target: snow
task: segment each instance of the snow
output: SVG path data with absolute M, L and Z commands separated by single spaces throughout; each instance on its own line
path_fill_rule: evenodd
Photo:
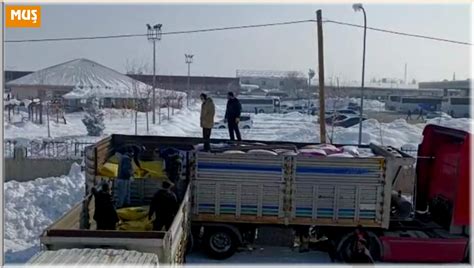
M 140 97 L 144 98 L 151 89 L 151 86 L 131 78 L 112 69 L 90 60 L 84 59 L 76 59 L 40 70 L 7 83 L 8 86 L 26 86 L 43 85 L 65 87 L 73 88 L 73 91 L 63 96 L 66 98 L 71 99 L 95 97 L 104 98 L 133 98 Z M 186 97 L 185 93 L 174 91 L 161 89 L 157 89 L 158 96 L 167 97 L 167 96 Z
M 38 237 L 45 228 L 81 199 L 83 194 L 84 177 L 78 165 L 74 164 L 69 175 L 56 178 L 40 178 L 33 181 L 20 183 L 15 181 L 4 183 L 5 195 L 5 246 L 7 262 L 24 262 L 39 249 Z M 273 140 L 315 143 L 319 142 L 319 127 L 316 116 L 291 113 L 287 114 L 264 114 L 252 115 L 253 128 L 242 131 L 243 138 L 266 141 L 275 141 Z M 374 119 L 369 119 L 363 122 L 362 143 L 374 142 L 379 144 L 416 149 L 422 138 L 422 133 L 425 123 L 409 124 L 402 118 L 389 123 L 381 123 Z M 150 113 L 150 130 L 147 134 L 144 113 L 138 113 L 138 135 L 149 135 L 201 137 L 202 131 L 199 125 L 200 111 L 200 103 L 194 103 L 188 108 L 177 110 L 167 119 L 167 109 L 161 109 L 163 123 L 152 125 Z M 50 124 L 52 138 L 67 140 L 76 139 L 93 142 L 102 137 L 88 137 L 86 129 L 81 120 L 85 113 L 66 114 L 67 125 L 57 123 L 52 119 Z M 104 109 L 106 129 L 103 137 L 113 133 L 124 134 L 134 134 L 134 123 L 131 110 Z M 261 251 L 239 253 L 228 261 L 232 263 L 245 263 L 249 257 L 253 261 L 284 263 L 296 261 L 287 259 L 290 249 L 268 247 Z M 4 130 L 5 138 L 42 139 L 47 139 L 47 126 L 26 122 L 21 128 L 5 121 Z M 358 125 L 348 128 L 326 126 L 328 134 L 336 144 L 358 144 Z M 469 131 L 472 126 L 472 119 L 441 117 L 426 121 L 427 123 L 447 126 Z M 216 107 L 216 121 L 223 117 L 225 108 L 225 99 L 215 99 Z M 356 153 L 353 147 L 344 147 L 344 156 L 349 157 L 353 155 L 368 156 L 370 152 L 359 149 Z M 302 254 L 298 260 L 302 262 L 321 260 L 316 251 L 306 255 Z M 227 130 L 213 129 L 212 138 L 228 138 Z M 374 110 L 380 108 L 380 103 L 372 102 Z M 199 263 L 199 253 L 196 255 L 195 261 Z M 370 107 L 370 100 L 365 103 Z M 25 115 L 20 114 L 15 116 L 20 117 Z M 343 99 L 348 102 L 353 100 Z
M 5 200 L 4 219 L 5 224 L 4 243 L 5 256 L 6 262 L 25 262 L 39 250 L 39 242 L 38 238 L 44 229 L 65 213 L 74 205 L 80 201 L 84 193 L 84 176 L 79 165 L 74 162 L 68 175 L 59 177 L 43 178 L 39 178 L 33 181 L 23 182 L 11 181 L 4 183 L 4 195 Z
M 247 130 L 241 130 L 244 139 L 271 141 L 319 142 L 319 127 L 316 116 L 304 115 L 296 112 L 287 114 L 263 114 L 251 115 L 254 122 L 253 127 Z M 190 107 L 174 111 L 174 115 L 170 112 L 170 120 L 167 119 L 168 109 L 161 108 L 162 120 L 161 124 L 152 125 L 151 120 L 152 114 L 148 113 L 150 131 L 146 131 L 146 113 L 138 113 L 138 135 L 186 136 L 191 137 L 201 137 L 202 131 L 199 124 L 200 112 L 200 103 L 193 103 Z M 408 144 L 420 144 L 422 133 L 425 123 L 415 124 L 409 124 L 403 118 L 387 123 L 381 123 L 374 119 L 369 119 L 363 122 L 363 129 L 362 142 L 367 144 L 371 142 L 398 147 Z M 50 118 L 50 129 L 52 138 L 71 139 L 79 139 L 93 142 L 100 138 L 88 137 L 86 129 L 81 121 L 84 116 L 84 111 L 65 115 L 68 124 L 56 123 L 55 118 Z M 102 138 L 111 134 L 135 134 L 133 112 L 129 110 L 104 109 L 106 127 Z M 31 139 L 43 139 L 47 137 L 47 124 L 39 125 L 28 122 L 18 126 L 5 120 L 5 138 L 10 139 L 19 137 Z M 328 126 L 326 127 L 327 135 L 335 144 L 358 144 L 359 125 L 348 128 Z M 472 119 L 462 118 L 443 118 L 428 119 L 427 123 L 447 126 L 469 131 L 472 124 Z M 216 114 L 215 121 L 221 120 L 225 112 L 225 99 L 216 99 Z M 228 133 L 226 129 L 212 129 L 212 138 L 228 138 Z M 382 105 L 377 101 L 367 101 L 367 106 L 377 109 Z M 20 115 L 15 114 L 16 118 L 27 117 L 26 113 L 20 112 Z M 354 100 L 348 98 L 341 101 L 349 103 Z
M 14 99 L 9 99 L 11 100 L 4 100 L 4 106 L 11 105 L 19 105 L 22 103 L 18 100 Z

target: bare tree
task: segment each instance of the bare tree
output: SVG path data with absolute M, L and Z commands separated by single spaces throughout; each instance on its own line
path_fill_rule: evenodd
M 133 105 L 135 125 L 135 133 L 137 136 L 138 128 L 138 110 L 145 110 L 146 122 L 146 129 L 149 134 L 149 112 L 150 108 L 152 87 L 147 85 L 143 89 L 143 84 L 137 80 L 132 78 L 131 88 L 133 95 Z M 126 69 L 127 75 L 141 75 L 147 72 L 149 68 L 147 64 L 133 60 L 131 61 L 127 60 L 126 65 Z
M 282 81 L 283 85 L 282 84 L 282 89 L 289 93 L 290 95 L 297 96 L 298 94 L 297 90 L 302 87 L 305 83 L 305 78 L 301 76 L 299 72 L 293 71 L 287 73 L 286 77 L 284 77 Z

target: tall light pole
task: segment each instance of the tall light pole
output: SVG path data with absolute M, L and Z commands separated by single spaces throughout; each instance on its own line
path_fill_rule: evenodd
M 147 39 L 153 43 L 153 80 L 152 101 L 152 106 L 153 110 L 152 119 L 152 123 L 155 124 L 156 122 L 156 41 L 162 40 L 161 39 L 162 34 L 161 30 L 162 24 L 155 24 L 153 27 L 148 24 L 146 24 L 147 28 Z
M 193 61 L 193 54 L 185 54 L 185 62 L 188 66 L 188 72 L 187 87 L 188 91 L 187 96 L 187 105 L 189 108 L 189 104 L 190 88 L 190 66 Z
M 363 110 L 364 90 L 365 67 L 366 42 L 366 38 L 367 22 L 365 9 L 363 8 L 362 4 L 353 4 L 353 8 L 355 12 L 362 11 L 364 16 L 364 29 L 363 46 L 363 50 L 362 71 L 361 90 L 361 94 L 360 98 L 361 98 L 360 104 L 359 131 L 359 135 L 358 144 L 361 145 L 362 139 L 362 130 Z

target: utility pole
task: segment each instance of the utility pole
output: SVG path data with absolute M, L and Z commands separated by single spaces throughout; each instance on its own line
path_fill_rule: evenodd
M 152 119 L 152 123 L 155 124 L 156 122 L 156 41 L 157 41 L 161 40 L 161 36 L 162 36 L 161 30 L 162 24 L 157 24 L 152 27 L 148 24 L 147 25 L 147 36 L 148 40 L 153 42 L 153 80 L 152 101 L 153 110 Z
M 189 107 L 189 100 L 191 91 L 190 90 L 190 66 L 193 61 L 193 54 L 185 54 L 185 62 L 188 66 L 188 70 L 187 87 L 187 92 L 188 90 L 187 97 L 187 107 Z
M 404 84 L 407 84 L 407 63 L 405 63 L 404 79 Z
M 325 113 L 325 105 L 324 70 L 324 64 L 323 41 L 322 17 L 322 11 L 318 9 L 316 13 L 317 15 L 317 21 L 318 43 L 318 53 L 319 87 L 319 102 L 320 110 L 319 108 L 320 126 L 320 143 L 326 143 L 326 136 Z
M 360 99 L 361 97 L 360 105 L 359 126 L 359 135 L 358 144 L 360 147 L 362 140 L 362 124 L 363 118 L 364 90 L 365 68 L 366 43 L 367 21 L 366 12 L 362 4 L 355 4 L 354 3 L 353 8 L 355 12 L 361 11 L 363 12 L 364 20 L 364 28 L 363 49 L 362 69 L 361 94 Z

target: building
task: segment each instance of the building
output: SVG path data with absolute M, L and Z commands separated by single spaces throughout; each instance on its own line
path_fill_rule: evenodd
M 240 79 L 232 77 L 223 77 L 201 76 L 190 76 L 189 79 L 190 97 L 194 98 L 199 96 L 200 93 L 205 92 L 212 95 L 223 96 L 230 91 L 238 93 L 240 92 Z M 184 92 L 188 92 L 188 76 L 170 75 L 156 75 L 156 87 L 164 88 Z M 151 86 L 153 85 L 153 75 L 145 74 L 129 74 L 130 77 Z
M 131 108 L 135 106 L 137 99 L 143 106 L 149 98 L 151 90 L 150 86 L 93 61 L 85 59 L 76 59 L 37 71 L 8 82 L 6 86 L 9 90 L 12 96 L 19 100 L 30 99 L 38 99 L 45 101 L 59 99 L 65 100 L 65 103 L 69 110 L 75 110 L 79 109 L 87 103 L 87 99 L 94 97 L 98 98 L 103 107 L 122 108 Z M 173 98 L 182 102 L 187 94 L 170 90 L 158 89 L 160 97 L 166 97 L 169 103 L 169 98 Z
M 443 90 L 443 94 L 444 96 L 453 95 L 448 93 L 455 91 L 460 91 L 462 92 L 462 96 L 469 96 L 471 91 L 472 87 L 470 79 L 466 79 L 468 80 L 456 80 L 448 81 L 448 80 L 436 82 L 421 82 L 418 84 L 420 89 L 438 89 Z
M 275 89 L 287 91 L 293 91 L 297 89 L 304 88 L 308 88 L 308 79 L 306 75 L 301 72 L 293 71 L 270 71 L 248 70 L 236 70 L 236 77 L 239 78 L 242 84 L 250 84 L 257 85 L 263 89 Z

